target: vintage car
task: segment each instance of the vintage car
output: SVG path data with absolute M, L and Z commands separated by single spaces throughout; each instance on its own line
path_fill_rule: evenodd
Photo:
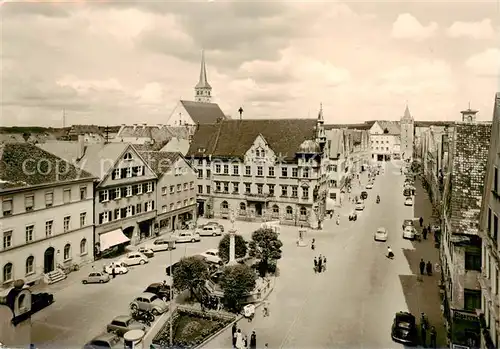
M 33 314 L 37 312 L 54 303 L 54 298 L 53 294 L 47 293 L 33 293 L 32 296 L 32 302 L 31 311 Z
M 368 197 L 368 193 L 366 191 L 362 191 L 360 196 L 362 200 L 366 200 Z
M 377 241 L 381 241 L 386 242 L 388 238 L 388 234 L 387 230 L 383 227 L 379 227 L 376 231 L 374 235 L 374 240 Z
M 106 283 L 110 281 L 110 275 L 105 272 L 90 272 L 87 276 L 82 279 L 82 283 L 84 284 L 97 283 Z
M 105 333 L 100 335 L 99 335 L 84 345 L 84 349 L 118 349 L 118 348 L 122 349 L 124 346 L 120 339 L 120 337 L 113 333 Z
M 127 266 L 139 265 L 143 265 L 149 262 L 149 259 L 143 254 L 139 252 L 130 252 L 123 258 L 118 262 L 123 263 Z
M 218 249 L 210 249 L 199 255 L 203 257 L 204 257 L 207 262 L 217 264 L 222 265 L 222 261 L 220 257 L 219 258 L 219 253 Z
M 152 283 L 143 291 L 146 293 L 152 293 L 154 294 L 159 298 L 166 302 L 170 300 L 171 293 L 171 289 L 169 285 L 162 283 Z
M 104 267 L 104 271 L 108 274 L 110 275 L 113 274 L 113 270 L 114 268 L 114 273 L 118 275 L 122 275 L 128 273 L 129 270 L 127 266 L 122 262 L 112 262 L 110 263 Z
M 130 309 L 133 311 L 141 310 L 146 311 L 150 311 L 155 317 L 167 311 L 168 309 L 168 303 L 159 298 L 158 296 L 152 293 L 144 292 L 139 296 L 134 299 L 130 304 Z
M 404 205 L 407 206 L 413 206 L 413 199 L 410 195 L 408 198 L 407 196 L 404 202 Z
M 140 247 L 137 251 L 143 254 L 147 257 L 150 258 L 154 257 L 154 250 L 150 248 L 146 247 Z
M 360 200 L 356 203 L 355 208 L 355 210 L 358 211 L 363 211 L 365 209 L 365 205 L 363 201 L 361 200 Z
M 107 333 L 114 333 L 122 338 L 125 333 L 131 330 L 145 330 L 146 326 L 133 319 L 130 315 L 121 315 L 114 318 L 107 326 Z
M 220 227 L 213 225 L 203 225 L 205 226 L 201 226 L 196 229 L 196 233 L 200 235 L 201 236 L 214 236 L 214 237 L 223 235 L 222 234 L 222 229 L 221 231 Z
M 179 230 L 181 231 L 177 231 L 171 235 L 171 238 L 175 240 L 176 243 L 190 242 L 192 243 L 201 241 L 200 236 L 199 234 L 191 230 Z
M 402 311 L 395 314 L 391 331 L 391 337 L 394 341 L 412 346 L 416 346 L 418 341 L 418 335 L 415 317 L 411 313 Z

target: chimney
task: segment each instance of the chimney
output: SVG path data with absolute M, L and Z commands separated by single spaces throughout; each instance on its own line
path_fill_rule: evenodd
M 79 160 L 84 157 L 85 151 L 85 142 L 84 135 L 79 135 L 78 138 L 78 152 L 77 156 L 78 156 L 77 160 Z

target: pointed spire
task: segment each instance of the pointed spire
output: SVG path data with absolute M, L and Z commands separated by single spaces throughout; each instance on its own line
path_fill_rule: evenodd
M 324 122 L 323 110 L 322 103 L 320 103 L 320 109 L 318 115 L 318 122 Z
M 205 59 L 204 50 L 202 50 L 201 64 L 200 71 L 200 75 L 198 85 L 197 83 L 196 88 L 211 88 L 210 84 L 208 83 L 207 76 Z
M 408 103 L 407 101 L 406 104 L 404 115 L 403 118 L 406 119 L 412 119 L 411 112 L 410 114 Z

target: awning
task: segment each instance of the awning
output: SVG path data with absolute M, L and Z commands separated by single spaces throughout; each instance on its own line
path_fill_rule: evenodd
M 121 229 L 117 229 L 103 234 L 100 234 L 99 239 L 100 237 L 100 251 L 104 251 L 110 248 L 123 243 L 129 242 L 130 240 L 127 236 L 126 237 Z

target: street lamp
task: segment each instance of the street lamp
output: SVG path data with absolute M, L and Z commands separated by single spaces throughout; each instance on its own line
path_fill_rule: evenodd
M 173 347 L 173 293 L 173 282 L 172 263 L 173 251 L 175 247 L 175 241 L 174 239 L 170 239 L 169 241 L 168 239 L 168 245 L 170 262 L 169 271 L 170 275 L 171 283 L 169 291 L 170 298 L 169 305 L 170 318 L 169 331 L 169 343 L 170 347 Z

